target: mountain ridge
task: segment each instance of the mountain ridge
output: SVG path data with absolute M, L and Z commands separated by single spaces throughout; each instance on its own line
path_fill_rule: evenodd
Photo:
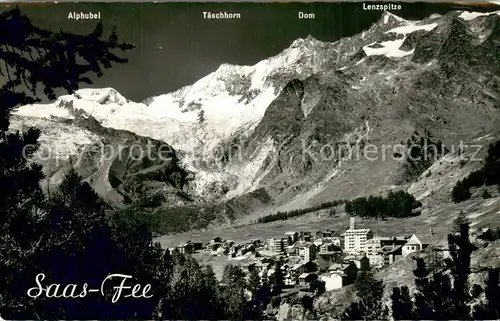
M 498 60 L 494 53 L 500 50 L 497 39 L 500 21 L 500 12 L 482 13 L 455 11 L 442 16 L 432 15 L 420 21 L 409 21 L 385 11 L 376 23 L 361 33 L 333 42 L 322 42 L 310 36 L 296 40 L 279 54 L 250 66 L 223 64 L 215 71 L 191 85 L 171 93 L 150 98 L 144 103 L 131 102 L 113 89 L 82 89 L 71 95 L 62 96 L 53 104 L 20 107 L 16 112 L 18 120 L 27 117 L 49 118 L 58 117 L 59 121 L 90 116 L 101 126 L 130 132 L 170 145 L 179 158 L 178 166 L 190 179 L 180 189 L 191 199 L 199 202 L 228 200 L 264 188 L 274 202 L 268 210 L 305 207 L 333 199 L 344 199 L 379 192 L 401 184 L 402 162 L 394 159 L 371 161 L 346 157 L 341 153 L 324 161 L 316 161 L 309 154 L 304 158 L 304 145 L 322 144 L 328 148 L 347 147 L 355 149 L 367 144 L 379 146 L 399 144 L 417 131 L 429 130 L 446 144 L 455 144 L 462 140 L 471 141 L 487 134 L 497 135 L 500 74 L 495 64 Z M 462 57 L 471 62 L 467 65 L 460 62 Z M 259 215 L 267 211 L 259 207 Z

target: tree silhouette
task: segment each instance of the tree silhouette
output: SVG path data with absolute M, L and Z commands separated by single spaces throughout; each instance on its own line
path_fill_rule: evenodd
M 400 288 L 393 288 L 393 292 L 391 296 L 392 306 L 391 304 L 392 312 L 392 316 L 394 320 L 410 320 L 414 319 L 413 314 L 413 306 L 410 295 L 408 286 L 404 286 Z
M 222 297 L 225 303 L 227 316 L 228 315 L 231 320 L 239 320 L 243 319 L 246 311 L 247 304 L 245 296 L 245 290 L 247 287 L 244 277 L 244 272 L 240 267 L 233 265 L 227 265 L 224 270 L 222 279 L 223 285 Z
M 348 306 L 344 312 L 343 319 L 348 320 L 379 320 L 386 319 L 387 312 L 382 300 L 384 287 L 383 282 L 374 278 L 372 272 L 363 270 L 358 273 L 358 276 L 354 285 L 359 302 L 355 302 Z
M 8 119 L 9 111 L 14 107 L 21 104 L 27 104 L 40 101 L 37 89 L 42 89 L 44 95 L 51 99 L 56 99 L 55 89 L 65 89 L 69 94 L 78 89 L 81 83 L 91 84 L 90 74 L 94 74 L 101 78 L 104 69 L 110 68 L 115 64 L 127 63 L 127 59 L 122 58 L 113 53 L 115 50 L 124 51 L 134 48 L 133 44 L 119 42 L 114 26 L 108 39 L 102 39 L 103 33 L 103 25 L 100 21 L 93 32 L 87 35 L 76 35 L 62 31 L 56 32 L 42 29 L 34 26 L 28 17 L 20 12 L 19 7 L 0 14 L 0 27 L 2 31 L 0 35 L 0 74 L 6 81 L 0 91 L 0 104 L 2 113 L 0 123 L 0 130 L 7 131 L 9 123 Z
M 0 72 L 3 82 L 0 92 L 0 186 L 2 193 L 0 204 L 0 277 L 3 281 L 0 290 L 0 314 L 6 318 L 90 318 L 124 315 L 123 305 L 111 306 L 103 299 L 63 299 L 59 300 L 28 297 L 27 290 L 35 285 L 35 275 L 45 272 L 48 284 L 52 282 L 66 284 L 87 282 L 91 285 L 96 284 L 97 280 L 114 269 L 116 249 L 113 245 L 101 202 L 89 186 L 82 183 L 76 173 L 69 173 L 65 178 L 59 194 L 53 201 L 46 198 L 40 187 L 40 181 L 43 177 L 42 167 L 30 160 L 38 147 L 39 130 L 31 128 L 24 132 L 8 133 L 10 112 L 16 106 L 40 101 L 41 94 L 55 100 L 55 90 L 62 89 L 72 94 L 83 83 L 91 84 L 90 75 L 102 76 L 103 71 L 116 63 L 125 63 L 126 59 L 119 58 L 113 51 L 133 49 L 133 45 L 119 42 L 114 29 L 108 39 L 102 39 L 103 27 L 100 22 L 91 34 L 82 36 L 74 35 L 61 31 L 55 32 L 35 27 L 28 18 L 17 8 L 0 14 Z
M 457 182 L 452 191 L 452 198 L 455 203 L 463 202 L 471 198 L 472 195 L 470 191 L 471 187 L 491 186 L 496 184 L 500 184 L 500 140 L 490 144 L 488 148 L 488 152 L 483 164 L 482 168 L 472 172 L 465 178 Z M 484 190 L 482 197 L 487 198 L 491 197 L 488 191 Z
M 203 124 L 205 121 L 205 112 L 202 108 L 198 113 L 197 119 L 198 119 L 199 124 Z
M 448 235 L 448 244 L 450 256 L 445 259 L 445 270 L 438 269 L 431 271 L 427 268 L 423 258 L 416 258 L 417 266 L 414 272 L 416 289 L 412 303 L 405 287 L 393 289 L 392 302 L 393 319 L 457 320 L 470 319 L 498 319 L 499 314 L 498 301 L 500 297 L 499 276 L 499 269 L 488 269 L 488 276 L 487 287 L 483 290 L 478 284 L 470 284 L 469 277 L 472 272 L 471 267 L 471 253 L 477 249 L 469 240 L 469 224 L 465 218 L 464 214 L 459 214 L 456 223 L 456 232 Z M 483 292 L 487 302 L 477 305 L 473 310 L 473 303 L 478 301 Z
M 496 320 L 500 319 L 500 307 L 498 303 L 500 299 L 500 269 L 496 268 L 488 270 L 488 277 L 485 290 L 484 290 L 486 302 L 477 308 L 474 312 L 474 319 L 491 320 Z

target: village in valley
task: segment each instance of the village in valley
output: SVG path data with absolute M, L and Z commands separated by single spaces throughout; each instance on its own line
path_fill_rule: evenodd
M 207 244 L 189 241 L 176 247 L 170 248 L 170 252 L 176 250 L 184 254 L 196 255 L 200 253 L 207 255 L 227 258 L 227 264 L 240 265 L 248 276 L 256 268 L 261 280 L 273 278 L 277 270 L 281 271 L 280 275 L 288 292 L 313 292 L 311 284 L 316 281 L 322 281 L 326 291 L 338 289 L 355 282 L 359 270 L 379 269 L 403 258 L 412 253 L 423 250 L 433 243 L 434 234 L 431 229 L 429 234 L 417 234 L 402 236 L 391 235 L 387 236 L 375 235 L 371 229 L 357 227 L 355 217 L 350 217 L 350 227 L 342 232 L 329 230 L 313 232 L 305 231 L 288 231 L 282 237 L 270 238 L 266 240 L 253 239 L 241 244 L 215 237 Z

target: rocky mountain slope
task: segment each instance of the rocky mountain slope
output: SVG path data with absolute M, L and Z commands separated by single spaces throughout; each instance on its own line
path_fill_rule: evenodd
M 300 208 L 331 200 L 379 193 L 397 187 L 407 188 L 425 202 L 449 200 L 449 190 L 459 178 L 476 168 L 476 163 L 460 164 L 462 155 L 472 156 L 476 149 L 457 150 L 460 142 L 484 146 L 479 155 L 485 151 L 488 142 L 499 137 L 500 109 L 500 12 L 480 13 L 454 11 L 443 16 L 433 15 L 421 21 L 408 21 L 385 11 L 379 21 L 360 34 L 331 43 L 322 42 L 311 37 L 296 40 L 280 54 L 250 66 L 223 65 L 191 86 L 138 103 L 130 101 L 112 89 L 82 89 L 73 95 L 61 97 L 53 104 L 22 106 L 17 110 L 13 129 L 36 124 L 44 133 L 44 143 L 61 150 L 62 155 L 74 154 L 79 161 L 75 164 L 102 194 L 120 204 L 125 197 L 155 190 L 162 195 L 165 203 L 180 205 L 195 202 L 218 202 L 242 196 L 259 189 L 264 191 L 271 199 L 255 207 L 262 213 L 279 208 Z M 417 172 L 412 180 L 405 178 L 406 142 L 414 136 L 433 138 L 446 148 L 434 155 L 432 172 Z M 88 146 L 113 145 L 168 146 L 168 160 L 151 162 L 146 159 L 128 161 L 134 154 L 128 147 L 126 159 L 103 161 L 100 153 L 89 155 Z M 51 182 L 59 180 L 60 170 L 46 162 Z M 253 211 L 243 205 L 246 215 Z

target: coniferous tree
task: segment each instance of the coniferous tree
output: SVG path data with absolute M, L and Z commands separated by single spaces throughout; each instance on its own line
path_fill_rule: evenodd
M 167 316 L 169 311 L 168 310 L 171 305 L 171 285 L 173 276 L 174 268 L 174 261 L 169 250 L 163 251 L 159 265 L 157 269 L 158 273 L 157 277 L 159 281 L 155 287 L 155 291 L 159 299 L 157 304 L 156 309 L 153 314 L 153 319 L 160 319 L 164 316 L 164 312 L 167 311 Z
M 124 300 L 115 304 L 102 297 L 89 295 L 80 299 L 59 300 L 39 298 L 34 299 L 27 296 L 27 289 L 32 288 L 37 273 L 44 273 L 48 283 L 97 285 L 111 271 L 138 271 L 138 277 L 147 282 L 160 283 L 160 278 L 168 278 L 162 270 L 156 270 L 157 265 L 169 270 L 157 260 L 163 256 L 160 248 L 152 245 L 147 237 L 141 239 L 144 248 L 139 251 L 124 251 L 106 220 L 105 205 L 75 171 L 70 171 L 65 177 L 54 198 L 47 200 L 38 184 L 43 177 L 41 167 L 31 160 L 39 145 L 38 140 L 40 133 L 37 129 L 30 129 L 23 133 L 8 133 L 10 110 L 15 106 L 41 101 L 37 94 L 41 86 L 45 97 L 56 99 L 56 90 L 61 89 L 71 93 L 78 89 L 80 83 L 92 83 L 88 75 L 102 76 L 103 70 L 127 61 L 115 55 L 117 50 L 130 50 L 134 45 L 119 43 L 114 29 L 106 40 L 102 38 L 103 28 L 101 22 L 90 35 L 75 35 L 61 31 L 55 32 L 34 27 L 29 18 L 16 9 L 0 13 L 0 27 L 10 32 L 0 34 L 0 72 L 5 80 L 0 90 L 0 183 L 2 190 L 0 205 L 0 278 L 4 281 L 0 291 L 0 314 L 6 318 L 94 319 L 127 318 L 150 318 L 157 298 L 131 304 Z M 142 260 L 140 269 L 131 258 L 135 256 Z M 155 288 L 161 288 L 160 284 L 155 284 Z
M 258 291 L 261 286 L 261 280 L 257 269 L 253 268 L 250 272 L 248 280 L 248 290 L 251 292 L 252 296 L 252 300 L 255 300 Z
M 213 302 L 211 302 L 211 296 L 207 296 L 207 288 L 210 284 L 212 275 L 209 270 L 204 271 L 195 259 L 190 256 L 186 256 L 181 265 L 176 265 L 175 268 L 171 291 L 171 299 L 170 306 L 165 307 L 164 315 L 176 319 L 188 319 L 192 320 L 201 319 L 214 316 L 204 316 L 203 307 L 208 307 L 213 311 Z
M 460 213 L 455 221 L 455 229 L 459 229 L 453 234 L 448 235 L 448 244 L 450 257 L 445 260 L 445 270 L 438 270 L 430 271 L 421 257 L 417 259 L 417 267 L 414 271 L 416 290 L 414 297 L 414 305 L 413 310 L 415 319 L 470 319 L 472 315 L 471 305 L 479 296 L 482 290 L 479 286 L 472 286 L 468 280 L 471 273 L 471 254 L 477 248 L 469 241 L 469 224 L 464 213 Z M 395 290 L 395 299 L 393 296 L 393 311 L 397 310 L 397 315 L 401 316 L 400 312 L 404 309 L 403 305 L 400 301 L 400 296 L 397 292 L 402 290 Z M 477 313 L 484 313 L 484 309 Z M 450 271 L 449 275 L 445 272 Z
M 452 293 L 454 302 L 453 309 L 454 317 L 459 319 L 466 318 L 470 318 L 471 314 L 470 303 L 476 298 L 471 293 L 468 281 L 471 270 L 471 254 L 476 248 L 469 240 L 469 222 L 462 222 L 459 227 L 459 234 L 452 234 L 448 235 L 448 244 L 451 257 L 445 260 L 446 263 L 451 273 L 453 281 L 453 289 Z
M 384 289 L 383 282 L 375 279 L 371 271 L 360 271 L 354 285 L 356 292 L 356 294 L 359 299 L 358 301 L 351 304 L 344 312 L 343 319 L 350 320 L 382 320 L 387 318 L 387 311 L 382 301 L 383 291 Z
M 324 293 L 326 290 L 325 286 L 325 282 L 317 279 L 315 280 L 313 280 L 310 284 L 310 290 L 313 294 L 314 292 L 314 296 L 317 297 Z
M 454 233 L 460 233 L 460 231 L 462 224 L 468 224 L 469 222 L 467 216 L 464 211 L 460 211 L 457 216 L 453 221 L 453 229 Z
M 392 316 L 394 320 L 414 320 L 413 309 L 413 303 L 410 295 L 408 286 L 404 286 L 400 288 L 393 288 L 393 292 L 391 296 L 391 302 Z
M 488 278 L 486 283 L 486 287 L 484 291 L 485 297 L 485 303 L 476 308 L 474 312 L 474 319 L 481 320 L 496 320 L 500 319 L 500 306 L 498 303 L 500 299 L 500 269 L 496 268 L 488 270 Z
M 242 320 L 245 315 L 247 304 L 245 294 L 245 290 L 247 286 L 244 277 L 244 272 L 240 267 L 232 265 L 227 265 L 224 270 L 222 279 L 223 287 L 222 295 L 225 305 L 227 317 L 232 320 Z
M 457 183 L 452 190 L 452 198 L 455 203 L 457 203 L 462 202 L 471 198 L 471 194 L 468 187 L 467 187 L 463 181 L 462 181 L 457 182 Z
M 197 119 L 198 117 L 198 121 L 200 124 L 204 124 L 205 120 L 205 112 L 202 108 L 198 113 Z
M 484 199 L 488 199 L 492 197 L 492 196 L 486 188 L 485 190 L 483 190 L 481 197 Z
M 256 315 L 257 313 L 259 317 L 261 317 L 271 300 L 272 296 L 271 289 L 266 273 L 264 273 L 261 279 L 261 285 L 258 290 L 254 301 L 255 301 L 254 305 L 256 310 Z
M 215 320 L 219 320 L 224 317 L 224 311 L 223 306 L 224 302 L 222 301 L 220 288 L 219 283 L 216 278 L 215 274 L 211 265 L 206 265 L 203 272 L 203 277 L 202 296 L 205 298 L 203 307 L 204 315 L 205 319 Z
M 417 258 L 417 266 L 414 271 L 416 291 L 414 295 L 414 315 L 415 319 L 448 319 L 451 315 L 449 311 L 450 304 L 452 304 L 451 287 L 451 283 L 449 277 L 441 273 L 441 271 L 430 271 L 422 258 Z
M 277 260 L 275 263 L 274 269 L 274 273 L 272 276 L 272 289 L 273 295 L 279 295 L 283 289 L 285 284 L 284 281 L 284 273 L 283 273 L 281 261 Z

